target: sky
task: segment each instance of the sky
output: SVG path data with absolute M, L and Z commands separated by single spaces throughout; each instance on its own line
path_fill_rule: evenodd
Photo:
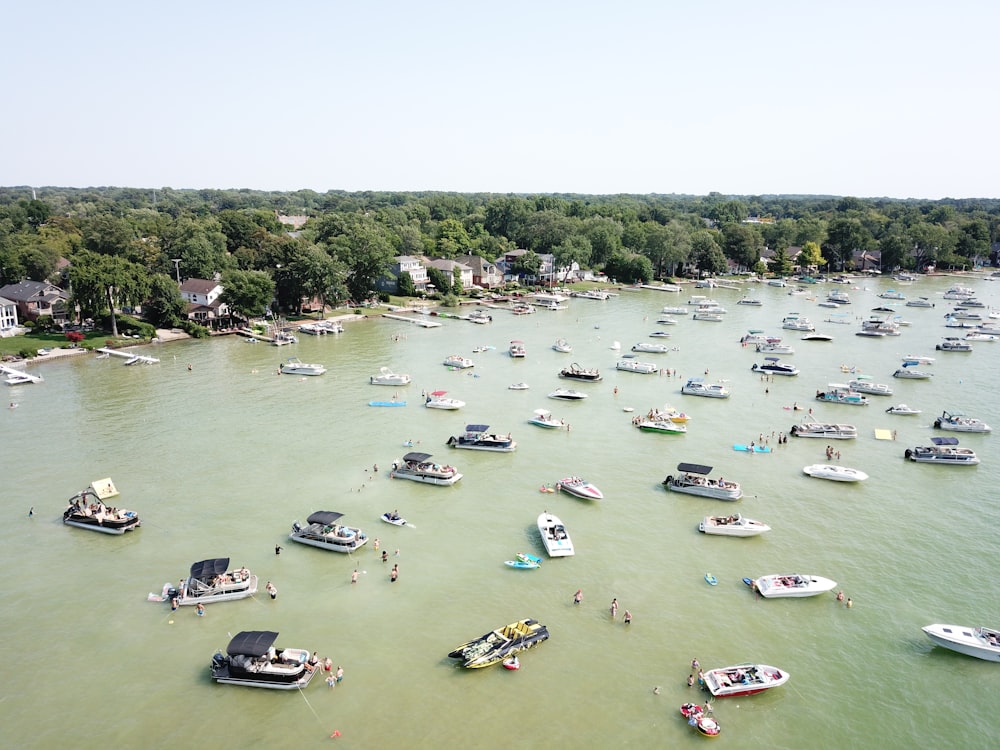
M 346 2 L 339 0 L 233 1 L 39 0 L 6 6 L 0 28 L 4 112 L 0 117 L 0 185 L 201 189 L 435 191 L 511 193 L 809 194 L 928 199 L 1000 197 L 998 62 L 993 36 L 1000 25 L 1000 4 L 983 0 L 942 2 L 879 0 L 737 2 L 733 0 L 508 1 Z

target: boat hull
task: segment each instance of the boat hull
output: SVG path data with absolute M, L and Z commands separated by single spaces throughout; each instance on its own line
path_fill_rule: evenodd
M 944 648 L 972 657 L 993 662 L 1000 662 L 1000 639 L 995 631 L 964 626 L 934 624 L 922 628 L 923 632 L 936 644 Z M 995 643 L 986 639 L 992 635 Z
M 63 520 L 65 525 L 112 535 L 124 535 L 127 531 L 132 531 L 141 525 L 141 521 L 137 518 L 132 521 L 121 523 L 112 523 L 100 524 L 94 521 L 70 517 Z
M 705 480 L 706 484 L 695 483 L 686 481 L 681 477 L 668 476 L 663 484 L 669 491 L 726 501 L 737 501 L 743 497 L 743 491 L 741 486 L 735 483 L 726 483 L 734 486 L 719 487 L 717 483 L 708 484 L 711 480 Z
M 816 596 L 833 590 L 837 585 L 835 581 L 818 576 L 796 575 L 767 575 L 751 581 L 752 588 L 764 598 L 804 598 Z M 797 579 L 800 583 L 785 584 L 784 580 Z

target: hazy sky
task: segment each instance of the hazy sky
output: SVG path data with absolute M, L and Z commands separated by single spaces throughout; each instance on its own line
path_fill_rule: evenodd
M 873 0 L 854 2 L 688 0 L 429 2 L 310 0 L 275 2 L 209 0 L 148 3 L 140 0 L 40 1 L 6 4 L 0 25 L 3 113 L 0 118 L 0 185 L 349 190 L 737 194 L 793 193 L 931 198 L 1000 197 L 998 2 Z

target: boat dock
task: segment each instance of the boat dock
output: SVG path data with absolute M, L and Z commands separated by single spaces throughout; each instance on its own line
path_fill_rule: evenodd
M 41 376 L 29 374 L 23 370 L 0 364 L 0 374 L 6 375 L 5 381 L 7 384 L 12 385 L 29 382 L 34 383 L 40 383 L 44 380 Z
M 140 355 L 130 351 L 105 348 L 99 348 L 94 351 L 126 359 L 125 365 L 140 364 L 153 364 L 161 361 L 157 358 L 144 355 Z
M 429 320 L 422 318 L 417 318 L 390 313 L 383 313 L 382 317 L 415 324 L 425 328 L 433 328 L 442 326 L 440 322 Z

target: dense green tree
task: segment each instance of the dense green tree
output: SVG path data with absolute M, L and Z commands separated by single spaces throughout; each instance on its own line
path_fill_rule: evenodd
M 177 326 L 184 320 L 187 303 L 180 294 L 180 290 L 174 278 L 166 274 L 155 274 L 149 278 L 149 289 L 148 296 L 143 305 L 144 317 L 149 323 L 158 328 L 172 328 Z
M 797 262 L 800 268 L 804 270 L 809 268 L 816 269 L 823 267 L 828 263 L 827 259 L 823 257 L 821 245 L 816 242 L 806 241 L 803 245 L 798 257 Z
M 411 275 L 405 271 L 401 271 L 397 278 L 397 294 L 404 297 L 413 297 L 417 296 L 417 291 Z
M 330 253 L 341 265 L 349 270 L 346 283 L 350 298 L 357 302 L 365 301 L 375 293 L 377 280 L 388 272 L 395 256 L 394 238 L 382 227 L 376 224 L 370 216 L 352 214 L 342 215 L 338 233 L 330 238 L 328 242 Z
M 687 226 L 677 221 L 672 221 L 666 226 L 654 223 L 647 223 L 645 227 L 646 237 L 643 252 L 651 261 L 654 269 L 655 277 L 663 278 L 665 274 L 671 276 L 676 275 L 676 269 L 686 261 L 691 251 L 691 234 Z
M 704 275 L 715 275 L 723 273 L 727 270 L 728 266 L 723 250 L 715 238 L 716 233 L 704 230 L 693 233 L 691 240 L 691 250 L 690 259 L 700 273 Z
M 33 199 L 25 203 L 25 213 L 28 225 L 37 230 L 41 226 L 46 223 L 52 212 L 51 207 L 46 203 L 37 199 Z
M 518 257 L 513 264 L 511 271 L 520 278 L 529 277 L 538 277 L 541 271 L 542 261 L 541 257 L 537 254 L 529 250 Z
M 870 233 L 857 218 L 838 217 L 830 221 L 827 232 L 827 241 L 823 248 L 829 260 L 839 270 L 843 270 L 851 264 L 855 252 L 871 249 L 874 241 Z
M 793 264 L 785 248 L 780 247 L 774 253 L 769 268 L 772 273 L 779 277 L 783 277 L 790 276 L 793 272 Z
M 266 314 L 274 298 L 275 290 L 275 281 L 268 273 L 261 271 L 246 271 L 235 269 L 230 269 L 223 272 L 221 282 L 223 286 L 223 292 L 220 298 L 236 316 L 246 319 L 260 317 Z
M 593 217 L 584 221 L 583 226 L 583 233 L 591 243 L 592 253 L 592 262 L 597 266 L 603 265 L 612 254 L 622 249 L 622 234 L 623 228 L 621 224 L 615 220 L 602 217 Z
M 435 246 L 437 256 L 450 259 L 466 253 L 471 245 L 471 241 L 465 228 L 457 219 L 445 219 L 438 224 Z
M 453 278 L 440 269 L 433 267 L 427 267 L 428 280 L 436 291 L 443 295 L 449 294 L 453 292 Z
M 71 306 L 78 306 L 83 317 L 98 317 L 105 309 L 109 312 L 112 336 L 118 336 L 116 306 L 136 306 L 145 300 L 149 289 L 149 279 L 145 268 L 122 257 L 83 251 L 75 256 L 69 272 L 72 293 L 70 302 Z
M 301 289 L 306 297 L 318 299 L 320 303 L 319 317 L 322 318 L 329 302 L 335 305 L 346 298 L 347 292 L 345 281 L 347 274 L 346 269 L 318 246 L 308 246 L 292 261 L 289 268 L 292 275 L 299 280 Z
M 642 254 L 620 251 L 615 253 L 608 259 L 604 269 L 608 277 L 623 283 L 648 283 L 653 277 L 653 266 L 649 259 Z
M 750 269 L 759 260 L 762 243 L 762 239 L 759 230 L 750 224 L 730 223 L 722 226 L 721 231 L 724 255 L 731 260 L 741 269 Z
M 588 268 L 590 264 L 591 252 L 591 246 L 589 241 L 584 235 L 574 235 L 567 238 L 553 250 L 556 269 L 564 269 L 563 281 L 569 280 L 574 262 L 581 268 Z
M 747 206 L 743 201 L 737 200 L 729 200 L 714 205 L 708 212 L 707 217 L 721 225 L 741 222 L 747 218 L 749 214 Z

